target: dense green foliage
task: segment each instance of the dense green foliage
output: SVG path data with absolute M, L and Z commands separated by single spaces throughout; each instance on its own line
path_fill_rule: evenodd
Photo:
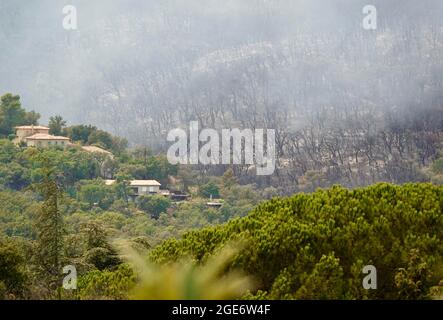
M 48 127 L 50 128 L 49 133 L 49 134 L 58 136 L 62 135 L 62 131 L 66 124 L 67 123 L 61 116 L 57 115 L 58 116 L 50 117 Z
M 42 157 L 50 159 L 52 165 L 56 167 L 56 170 L 62 184 L 66 188 L 72 186 L 78 181 L 85 179 L 94 179 L 100 176 L 100 167 L 104 160 L 102 155 L 84 152 L 77 148 L 72 148 L 66 150 L 55 148 L 42 149 L 28 148 L 22 149 L 5 140 L 0 140 L 0 183 L 9 189 L 20 190 L 31 185 L 29 184 L 40 182 L 42 177 L 43 163 L 35 160 Z
M 151 270 L 160 270 L 159 278 L 169 279 L 169 273 L 178 273 L 173 280 L 180 284 L 187 270 L 195 270 L 191 278 L 200 284 L 199 276 L 205 272 L 205 266 L 227 245 L 234 243 L 237 252 L 227 271 L 245 271 L 248 280 L 255 280 L 255 290 L 242 297 L 249 299 L 346 299 L 385 298 L 418 299 L 441 296 L 443 286 L 437 286 L 442 278 L 443 188 L 435 186 L 443 183 L 442 157 L 420 171 L 426 181 L 430 180 L 435 184 L 412 184 L 401 186 L 381 184 L 364 189 L 349 190 L 341 187 L 283 198 L 279 188 L 240 183 L 233 167 L 225 167 L 215 176 L 206 174 L 197 167 L 171 165 L 165 156 L 144 148 L 126 149 L 126 141 L 92 126 L 78 125 L 68 127 L 61 116 L 51 117 L 49 125 L 51 133 L 69 136 L 76 144 L 68 147 L 29 148 L 11 142 L 14 125 L 37 124 L 38 114 L 21 109 L 19 97 L 8 94 L 2 97 L 0 112 L 0 137 L 0 298 L 128 299 L 140 275 L 128 265 L 115 244 L 121 241 L 159 265 L 150 265 Z M 160 195 L 135 196 L 129 184 L 132 179 L 157 179 L 164 190 L 187 192 L 187 201 L 176 201 Z M 79 289 L 70 293 L 60 289 L 62 267 L 69 264 L 76 265 L 79 278 Z M 362 286 L 362 267 L 373 264 L 378 270 L 378 290 L 365 290 Z M 310 190 L 323 186 L 326 179 L 322 171 L 311 171 L 297 182 L 308 184 Z M 97 145 L 113 152 L 113 155 L 86 152 L 80 145 Z M 210 196 L 218 198 L 221 208 L 215 208 L 208 205 Z M 218 290 L 207 283 L 203 287 L 211 291 L 204 297 L 212 297 Z M 145 286 L 163 286 L 163 281 L 145 282 Z M 155 297 L 176 297 L 178 293 L 173 291 Z M 104 179 L 115 179 L 115 183 L 108 185 Z M 199 266 L 191 265 L 196 260 Z
M 0 238 L 0 299 L 7 298 L 7 295 L 20 296 L 24 290 L 26 275 L 24 271 L 24 258 L 17 245 L 18 244 L 11 241 L 6 241 Z
M 73 142 L 79 142 L 82 144 L 92 145 L 96 145 L 105 149 L 110 150 L 117 154 L 123 152 L 127 146 L 127 141 L 121 138 L 113 136 L 107 132 L 99 129 L 97 127 L 89 125 L 74 125 L 76 126 L 67 127 L 60 131 L 62 135 L 69 137 Z M 54 118 L 51 124 L 52 126 L 51 130 L 56 131 L 60 129 L 64 126 L 62 119 Z
M 8 93 L 0 97 L 0 137 L 7 138 L 15 134 L 15 127 L 22 125 L 35 125 L 40 117 L 40 115 L 34 111 L 28 112 L 22 108 L 20 100 L 20 96 Z
M 111 159 L 105 155 L 97 153 L 89 153 L 84 151 L 78 147 L 72 147 L 65 149 L 55 147 L 43 149 L 29 148 L 20 148 L 9 141 L 0 139 L 0 187 L 16 190 L 20 190 L 32 184 L 40 181 L 42 176 L 42 164 L 35 159 L 42 157 L 50 159 L 51 163 L 55 168 L 61 183 L 66 190 L 71 189 L 78 183 L 83 180 L 94 180 L 98 178 L 115 178 L 119 175 L 123 175 L 130 179 L 156 179 L 165 184 L 168 182 L 168 176 L 175 174 L 177 170 L 176 166 L 170 165 L 165 157 L 161 156 L 151 156 L 146 159 L 140 159 L 128 154 L 122 154 L 118 159 Z M 140 169 L 139 171 L 127 169 L 135 167 Z
M 122 276 L 129 275 L 122 266 L 123 261 L 112 244 L 117 239 L 126 239 L 142 252 L 171 237 L 178 238 L 187 230 L 223 223 L 235 217 L 246 215 L 259 201 L 260 193 L 252 186 L 240 186 L 215 179 L 216 183 L 225 199 L 223 208 L 218 210 L 206 206 L 206 200 L 199 197 L 197 191 L 191 201 L 175 203 L 161 196 L 140 197 L 136 202 L 130 200 L 131 191 L 128 181 L 135 178 L 150 178 L 153 173 L 168 187 L 170 176 L 177 173 L 177 167 L 169 164 L 166 158 L 137 150 L 123 153 L 113 158 L 100 154 L 86 152 L 78 147 L 60 148 L 26 148 L 17 146 L 8 140 L 0 140 L 0 233 L 4 238 L 0 243 L 0 264 L 9 270 L 0 281 L 0 298 L 42 299 L 53 298 L 127 298 L 127 289 L 132 282 Z M 75 265 L 80 279 L 78 293 L 68 293 L 55 285 L 60 283 L 62 267 L 69 264 Z M 105 185 L 103 172 L 117 180 L 113 186 Z M 173 182 L 170 187 L 180 189 L 180 182 Z
M 133 158 L 126 159 L 125 163 L 120 166 L 119 174 L 128 175 L 133 178 L 141 180 L 148 179 L 153 179 L 157 180 L 163 184 L 166 184 L 170 175 L 177 175 L 177 166 L 170 164 L 165 156 L 160 155 L 158 156 L 144 156 L 138 157 L 136 152 Z
M 205 197 L 207 198 L 214 197 L 219 197 L 220 195 L 219 187 L 213 182 L 209 182 L 209 183 L 203 185 L 199 187 L 200 194 Z
M 201 262 L 227 243 L 242 241 L 246 245 L 232 265 L 239 267 L 255 278 L 267 298 L 283 298 L 308 299 L 317 298 L 352 299 L 366 298 L 389 299 L 427 298 L 431 286 L 436 285 L 442 276 L 437 268 L 441 266 L 443 250 L 443 188 L 427 184 L 410 184 L 403 186 L 380 184 L 364 189 L 349 190 L 339 187 L 334 187 L 328 190 L 320 190 L 313 194 L 298 194 L 290 198 L 276 198 L 259 206 L 247 217 L 233 220 L 225 225 L 186 233 L 181 240 L 168 240 L 152 252 L 151 256 L 155 261 L 163 263 L 190 255 Z M 379 290 L 365 290 L 362 286 L 362 268 L 366 265 L 375 265 L 378 272 Z
M 44 284 L 49 297 L 51 297 L 51 288 L 57 288 L 61 277 L 62 261 L 64 233 L 62 212 L 59 208 L 60 204 L 61 190 L 54 176 L 54 171 L 50 168 L 43 167 L 43 181 L 36 186 L 37 191 L 41 194 L 43 200 L 40 208 L 37 212 L 35 219 L 35 227 L 37 239 L 35 249 L 36 272 L 38 276 Z M 44 158 L 40 159 L 47 164 L 49 160 Z
M 108 299 L 111 297 L 114 299 L 128 299 L 129 291 L 134 287 L 136 278 L 133 271 L 126 265 L 124 264 L 119 266 L 116 270 L 107 270 L 103 271 L 95 270 L 80 278 L 78 285 L 78 291 L 74 293 L 73 297 L 68 296 L 65 298 L 73 298 L 85 300 L 92 299 Z
M 152 195 L 154 196 L 142 196 L 138 198 L 138 205 L 140 209 L 146 212 L 151 215 L 152 218 L 158 219 L 161 213 L 165 213 L 167 210 L 171 205 L 171 201 L 168 199 L 162 196 L 156 195 Z

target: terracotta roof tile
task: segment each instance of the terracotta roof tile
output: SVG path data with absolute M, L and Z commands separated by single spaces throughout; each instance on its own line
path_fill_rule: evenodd
M 50 134 L 44 134 L 38 133 L 40 134 L 35 134 L 31 136 L 24 138 L 27 140 L 64 140 L 69 141 L 70 139 L 66 137 L 49 135 Z
M 24 126 L 16 126 L 15 129 L 32 130 L 30 129 L 39 130 L 50 130 L 50 128 L 43 126 L 37 126 L 28 125 Z

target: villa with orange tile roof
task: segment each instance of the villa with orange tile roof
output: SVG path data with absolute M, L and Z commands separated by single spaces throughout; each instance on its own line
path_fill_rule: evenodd
M 16 137 L 14 141 L 17 144 L 23 143 L 29 147 L 40 147 L 59 146 L 63 147 L 68 146 L 77 146 L 74 144 L 72 144 L 69 138 L 62 136 L 49 135 L 50 128 L 44 126 L 30 125 L 25 126 L 19 126 L 15 127 L 16 131 Z M 113 154 L 106 150 L 96 146 L 83 146 L 79 146 L 84 152 L 103 154 L 113 158 Z
M 27 126 L 19 126 L 15 127 L 16 133 L 16 137 L 15 141 L 16 143 L 25 142 L 25 138 L 31 136 L 35 134 L 49 134 L 49 132 L 50 128 L 43 126 L 25 125 Z
M 70 139 L 66 137 L 49 135 L 49 134 L 38 133 L 24 138 L 28 147 L 39 147 L 60 146 L 66 146 L 70 143 Z
M 66 137 L 50 135 L 49 132 L 50 128 L 41 126 L 28 125 L 30 126 L 21 126 L 15 127 L 16 131 L 16 139 L 13 141 L 17 144 L 24 142 L 27 146 L 32 147 L 64 146 L 70 145 L 70 139 Z

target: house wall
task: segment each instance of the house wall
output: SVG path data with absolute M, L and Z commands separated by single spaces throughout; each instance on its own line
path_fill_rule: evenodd
M 136 188 L 138 196 L 139 195 L 148 195 L 154 193 L 159 193 L 160 187 L 161 186 L 134 186 L 132 187 Z
M 59 146 L 66 146 L 67 144 L 67 140 L 28 140 L 27 142 L 27 146 L 30 147 L 40 147 Z
M 16 132 L 16 134 L 18 142 L 25 140 L 23 139 L 32 135 L 41 133 L 42 134 L 49 134 L 49 129 L 17 129 Z

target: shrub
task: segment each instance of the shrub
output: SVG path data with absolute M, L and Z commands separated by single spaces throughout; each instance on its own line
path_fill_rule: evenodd
M 152 218 L 158 219 L 161 213 L 162 213 L 166 212 L 169 207 L 171 206 L 171 202 L 170 199 L 164 197 L 159 195 L 154 195 L 152 196 L 142 196 L 137 199 L 139 209 L 140 209 L 150 214 Z

